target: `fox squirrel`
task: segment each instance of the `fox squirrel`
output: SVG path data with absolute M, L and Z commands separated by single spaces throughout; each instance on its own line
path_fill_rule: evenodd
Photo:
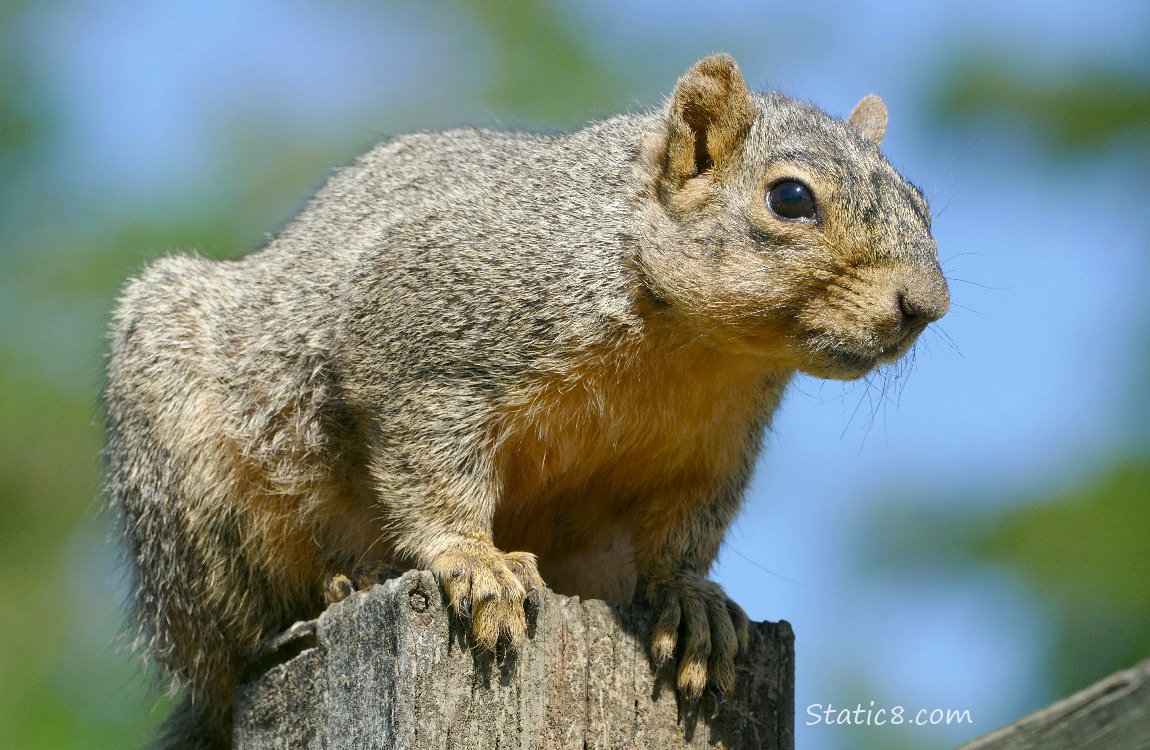
M 232 682 L 266 637 L 318 612 L 353 585 L 357 570 L 427 568 L 434 572 L 480 648 L 513 647 L 526 637 L 528 610 L 546 583 L 560 593 L 625 601 L 641 595 L 658 618 L 649 651 L 658 664 L 677 657 L 677 686 L 684 699 L 734 688 L 734 658 L 747 635 L 747 617 L 706 574 L 738 509 L 765 430 L 794 372 L 850 380 L 899 358 L 950 305 L 924 198 L 879 153 L 887 112 L 877 95 L 864 98 L 846 122 L 778 93 L 750 93 L 733 58 L 718 54 L 695 63 L 678 82 L 667 104 L 652 112 L 612 117 L 573 133 L 552 135 L 465 130 L 411 135 L 385 142 L 336 173 L 293 222 L 261 249 L 237 260 L 163 257 L 126 285 L 114 315 L 106 391 L 108 488 L 133 563 L 138 642 L 188 689 L 166 726 L 170 747 L 228 748 Z

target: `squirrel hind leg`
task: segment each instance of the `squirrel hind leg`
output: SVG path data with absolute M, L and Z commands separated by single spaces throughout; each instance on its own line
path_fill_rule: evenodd
M 229 680 L 226 688 L 207 693 L 190 690 L 185 691 L 176 706 L 163 723 L 160 737 L 151 745 L 149 750 L 229 750 L 232 746 L 231 684 Z
M 363 591 L 378 583 L 397 577 L 400 573 L 394 566 L 384 563 L 358 567 L 346 572 L 334 572 L 325 577 L 323 587 L 325 604 L 330 605 L 341 601 L 358 591 Z
M 329 576 L 325 582 L 324 587 L 324 595 L 325 603 L 329 605 L 339 602 L 347 598 L 358 589 L 354 582 L 346 575 L 342 573 L 337 573 Z

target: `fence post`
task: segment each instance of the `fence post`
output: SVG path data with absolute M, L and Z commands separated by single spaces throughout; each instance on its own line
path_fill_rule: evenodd
M 238 750 L 273 748 L 384 748 L 400 750 L 446 750 L 511 748 L 588 749 L 745 748 L 749 750 L 792 750 L 794 742 L 794 636 L 787 622 L 753 624 L 749 651 L 739 657 L 738 688 L 717 708 L 711 696 L 694 705 L 678 703 L 671 668 L 655 675 L 645 649 L 651 623 L 641 610 L 547 593 L 529 642 L 514 656 L 502 660 L 473 652 L 464 642 L 459 623 L 449 617 L 436 582 L 427 572 L 410 572 L 332 606 L 315 621 L 298 624 L 278 639 L 260 672 L 236 688 L 234 746 Z

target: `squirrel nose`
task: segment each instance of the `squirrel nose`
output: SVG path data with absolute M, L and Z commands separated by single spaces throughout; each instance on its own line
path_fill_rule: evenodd
M 897 293 L 896 298 L 903 324 L 908 327 L 924 326 L 943 317 L 949 308 L 949 294 L 944 283 L 941 287 L 933 287 L 919 289 L 911 288 L 904 288 Z

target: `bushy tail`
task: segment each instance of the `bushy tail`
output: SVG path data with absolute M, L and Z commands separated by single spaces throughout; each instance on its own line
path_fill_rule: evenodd
M 229 750 L 232 746 L 232 717 L 230 685 L 228 690 L 209 694 L 186 691 L 177 705 L 162 725 L 161 735 L 150 750 Z

